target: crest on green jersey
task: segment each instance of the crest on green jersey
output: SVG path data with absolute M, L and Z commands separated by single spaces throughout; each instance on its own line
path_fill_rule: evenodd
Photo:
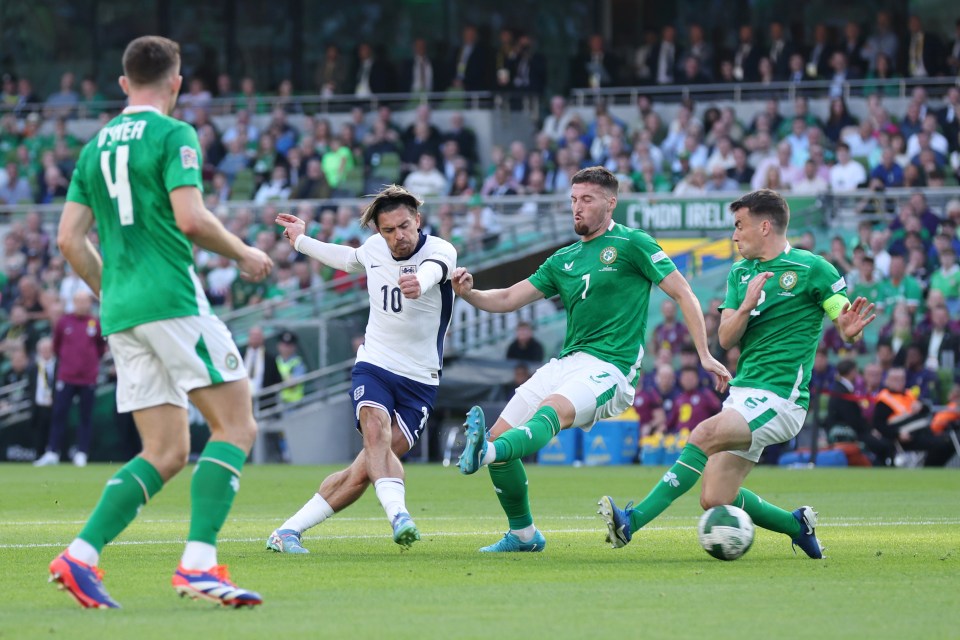
M 780 276 L 779 281 L 781 288 L 788 290 L 792 289 L 797 283 L 798 279 L 797 273 L 793 271 L 786 271 Z
M 616 248 L 611 246 L 603 249 L 600 253 L 600 258 L 601 262 L 607 265 L 611 264 L 616 260 L 617 256 L 617 252 Z

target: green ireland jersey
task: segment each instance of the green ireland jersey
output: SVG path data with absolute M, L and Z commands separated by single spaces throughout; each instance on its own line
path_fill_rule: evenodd
M 752 311 L 740 343 L 741 352 L 732 386 L 756 388 L 772 392 L 804 408 L 809 406 L 809 385 L 813 364 L 823 327 L 824 312 L 834 320 L 847 301 L 845 281 L 827 260 L 808 251 L 788 247 L 783 253 L 769 261 L 742 260 L 734 264 L 728 277 L 725 299 L 720 308 L 736 310 L 742 304 L 749 282 L 758 274 L 771 271 L 774 275 L 765 282 L 758 306 Z
M 90 207 L 95 218 L 103 261 L 101 308 L 103 334 L 107 335 L 153 321 L 209 313 L 209 305 L 200 282 L 195 273 L 191 241 L 177 228 L 169 195 L 174 189 L 186 186 L 202 188 L 200 148 L 195 130 L 188 124 L 163 115 L 151 107 L 128 107 L 123 113 L 109 122 L 82 150 L 68 191 L 67 200 Z
M 585 352 L 619 368 L 632 384 L 636 384 L 643 350 L 651 285 L 660 283 L 663 278 L 677 268 L 653 238 L 643 231 L 612 223 L 606 233 L 586 242 L 581 241 L 559 250 L 547 259 L 528 280 L 548 298 L 558 294 L 566 310 L 566 333 L 560 357 L 576 352 Z

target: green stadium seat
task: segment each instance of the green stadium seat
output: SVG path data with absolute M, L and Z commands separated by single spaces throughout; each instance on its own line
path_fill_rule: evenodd
M 252 199 L 255 191 L 255 176 L 252 170 L 246 169 L 237 173 L 231 186 L 231 193 L 230 200 L 236 200 L 246 201 Z

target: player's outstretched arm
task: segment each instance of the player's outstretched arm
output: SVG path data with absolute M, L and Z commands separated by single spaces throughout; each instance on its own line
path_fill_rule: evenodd
M 724 309 L 721 315 L 721 320 L 718 330 L 718 335 L 721 347 L 728 350 L 738 345 L 747 327 L 751 312 L 759 305 L 764 284 L 774 274 L 771 272 L 763 272 L 755 276 L 749 283 L 742 302 L 738 309 Z
M 837 328 L 846 341 L 850 343 L 858 341 L 862 336 L 862 332 L 865 327 L 875 320 L 874 305 L 861 296 L 856 298 L 852 304 L 845 304 L 840 314 L 835 321 Z
M 279 213 L 276 219 L 277 224 L 285 228 L 284 235 L 290 242 L 294 249 L 301 253 L 317 260 L 332 268 L 350 273 L 361 271 L 365 268 L 356 258 L 356 249 L 346 246 L 323 242 L 309 237 L 305 234 L 305 222 L 297 217 L 286 213 Z
M 272 260 L 262 251 L 244 244 L 239 238 L 226 230 L 214 214 L 209 211 L 204 204 L 200 190 L 195 187 L 185 186 L 170 191 L 170 199 L 177 226 L 191 241 L 203 248 L 236 261 L 242 277 L 249 280 L 258 281 L 264 279 L 272 268 Z
M 697 349 L 703 368 L 716 376 L 716 388 L 721 393 L 725 390 L 731 376 L 728 370 L 710 354 L 705 328 L 705 324 L 700 304 L 687 281 L 679 271 L 673 271 L 661 280 L 659 287 L 678 304 L 683 315 L 684 321 Z
M 476 308 L 489 312 L 502 313 L 514 311 L 530 303 L 543 298 L 543 294 L 527 280 L 523 280 L 505 289 L 477 290 L 473 289 L 473 276 L 464 267 L 458 267 L 452 274 L 452 280 L 455 293 Z
M 92 210 L 87 206 L 74 202 L 67 201 L 65 205 L 59 224 L 57 240 L 58 246 L 63 256 L 82 280 L 88 285 L 95 294 L 99 296 L 101 290 L 102 260 L 99 254 L 90 242 L 87 235 L 93 225 L 94 221 Z

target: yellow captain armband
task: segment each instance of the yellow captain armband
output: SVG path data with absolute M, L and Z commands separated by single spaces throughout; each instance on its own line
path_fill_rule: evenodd
M 842 294 L 834 294 L 825 301 L 822 306 L 825 312 L 832 321 L 837 319 L 846 304 L 850 304 L 849 298 Z

